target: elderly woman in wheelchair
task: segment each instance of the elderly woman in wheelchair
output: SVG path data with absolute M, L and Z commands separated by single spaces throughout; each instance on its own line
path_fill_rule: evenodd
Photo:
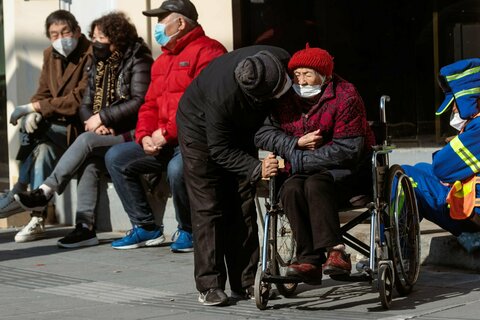
M 306 48 L 295 53 L 289 62 L 288 68 L 293 77 L 293 89 L 283 96 L 276 107 L 267 118 L 264 125 L 256 134 L 255 141 L 257 147 L 272 152 L 265 160 L 271 162 L 278 155 L 287 161 L 283 172 L 279 173 L 278 179 L 283 182 L 279 192 L 279 199 L 291 225 L 296 243 L 296 261 L 288 266 L 287 276 L 297 278 L 306 283 L 319 284 L 323 274 L 334 275 L 350 273 L 351 267 L 350 256 L 345 252 L 338 213 L 340 208 L 345 206 L 350 198 L 371 189 L 371 146 L 375 145 L 375 139 L 366 119 L 366 112 L 362 99 L 353 85 L 333 73 L 333 57 L 325 50 L 318 48 L 310 48 L 308 44 Z

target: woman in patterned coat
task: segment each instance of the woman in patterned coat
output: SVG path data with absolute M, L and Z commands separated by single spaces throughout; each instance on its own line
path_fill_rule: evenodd
M 297 245 L 297 263 L 290 265 L 286 273 L 292 276 L 296 276 L 309 283 L 321 283 L 322 274 L 349 274 L 351 267 L 350 257 L 345 252 L 345 247 L 341 236 L 338 209 L 357 193 L 358 182 L 367 183 L 371 171 L 365 168 L 365 163 L 369 163 L 371 146 L 374 145 L 374 137 L 366 119 L 366 114 L 362 99 L 352 84 L 333 73 L 333 59 L 327 51 L 319 48 L 310 48 L 307 43 L 306 48 L 294 54 L 289 63 L 289 71 L 293 76 L 293 90 L 282 97 L 279 107 L 273 110 L 263 126 L 256 134 L 255 140 L 257 147 L 273 152 L 266 158 L 272 158 L 277 155 L 287 160 L 285 170 L 288 176 L 280 191 L 280 199 L 292 226 Z M 329 259 L 324 256 L 326 251 Z

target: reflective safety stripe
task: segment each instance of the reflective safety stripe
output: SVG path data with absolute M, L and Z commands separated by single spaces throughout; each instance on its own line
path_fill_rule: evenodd
M 480 161 L 465 147 L 457 135 L 450 143 L 450 144 L 454 151 L 470 169 L 471 169 L 473 173 L 476 173 L 480 171 Z
M 479 67 L 475 67 L 470 69 L 468 69 L 461 73 L 449 75 L 445 77 L 449 81 L 457 80 L 461 78 L 469 75 L 475 73 L 480 72 L 480 65 Z
M 455 98 L 457 98 L 457 99 L 463 96 L 468 95 L 475 94 L 479 94 L 480 92 L 480 88 L 478 87 L 470 89 L 460 91 L 456 93 L 454 93 Z
M 411 177 L 409 177 L 409 179 L 411 183 L 413 188 L 417 188 L 418 187 L 418 183 Z
M 450 107 L 451 104 L 454 100 L 455 99 L 453 95 L 447 104 L 446 103 L 444 109 L 441 110 L 436 112 L 436 115 L 440 115 L 444 112 L 445 112 L 446 109 Z

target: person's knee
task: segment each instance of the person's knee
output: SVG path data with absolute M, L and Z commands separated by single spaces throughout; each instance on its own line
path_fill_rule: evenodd
M 111 147 L 110 147 L 108 151 L 106 153 L 104 157 L 105 161 L 105 164 L 109 172 L 111 168 L 115 168 L 119 166 L 119 160 L 122 154 L 121 150 L 118 146 L 120 145 L 115 145 Z
M 90 142 L 91 144 L 91 142 L 97 134 L 96 134 L 92 132 L 84 132 L 77 137 L 74 143 L 74 145 L 81 145 L 81 148 L 84 150 L 88 150 L 86 149 L 91 148 Z
M 303 192 L 303 184 L 299 183 L 292 183 L 292 181 L 288 181 L 282 185 L 281 190 L 281 197 L 284 201 L 289 198 L 292 197 L 297 197 L 295 196 Z
M 174 158 L 168 163 L 167 170 L 167 178 L 169 181 L 176 182 L 174 181 L 179 180 L 183 179 L 183 162 L 179 161 Z
M 332 175 L 327 172 L 319 174 L 316 174 L 306 179 L 304 186 L 304 191 L 309 192 L 313 191 L 313 192 L 321 190 L 333 190 L 334 184 L 334 180 Z
M 44 162 L 52 162 L 56 160 L 57 156 L 59 156 L 56 151 L 55 146 L 50 144 L 51 143 L 41 143 L 36 146 L 36 147 L 34 151 L 34 155 L 35 163 Z

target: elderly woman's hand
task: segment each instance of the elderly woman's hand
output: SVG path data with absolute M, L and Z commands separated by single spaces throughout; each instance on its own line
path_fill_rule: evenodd
M 323 137 L 320 133 L 320 129 L 319 129 L 312 132 L 306 134 L 299 138 L 298 142 L 297 143 L 298 148 L 304 150 L 313 150 L 319 147 L 323 144 Z
M 94 132 L 99 135 L 115 135 L 115 133 L 113 129 L 112 128 L 108 128 L 105 126 L 104 125 L 100 125 Z

